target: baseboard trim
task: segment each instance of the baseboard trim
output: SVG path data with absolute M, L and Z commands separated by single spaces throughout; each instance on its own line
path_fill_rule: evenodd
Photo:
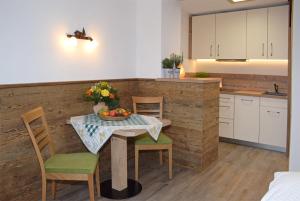
M 244 141 L 242 140 L 233 139 L 229 138 L 219 137 L 219 141 L 222 142 L 237 144 L 246 146 L 258 148 L 263 149 L 275 151 L 279 152 L 286 153 L 286 148 L 282 147 L 275 146 L 263 144 L 256 143 Z

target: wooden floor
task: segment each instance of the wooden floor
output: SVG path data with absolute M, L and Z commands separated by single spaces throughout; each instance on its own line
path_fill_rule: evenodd
M 287 158 L 284 154 L 270 151 L 225 143 L 220 143 L 219 154 L 219 160 L 203 171 L 198 171 L 177 167 L 174 168 L 174 178 L 171 180 L 168 179 L 167 168 L 167 163 L 162 167 L 158 166 L 158 161 L 150 167 L 142 168 L 140 183 L 144 186 L 142 191 L 139 195 L 127 200 L 134 201 L 224 201 L 259 201 L 266 191 L 275 171 L 286 171 L 288 162 Z M 87 186 L 82 184 L 78 184 L 64 188 L 57 193 L 57 201 L 88 201 L 88 195 Z M 105 198 L 97 198 L 97 200 L 105 201 L 110 200 Z M 50 197 L 48 200 L 52 200 Z

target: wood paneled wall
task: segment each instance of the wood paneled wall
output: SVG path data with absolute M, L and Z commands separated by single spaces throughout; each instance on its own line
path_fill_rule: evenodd
M 31 201 L 40 199 L 40 170 L 32 144 L 21 120 L 20 115 L 40 105 L 44 108 L 56 149 L 58 153 L 87 151 L 72 127 L 66 124 L 66 120 L 73 116 L 87 114 L 92 112 L 92 103 L 84 101 L 82 95 L 94 82 L 88 81 L 86 82 L 78 82 L 6 86 L 0 86 L 0 197 L 0 201 Z M 188 83 L 162 82 L 151 80 L 133 79 L 129 80 L 110 80 L 111 84 L 118 89 L 122 107 L 132 108 L 131 96 L 135 95 L 146 96 L 164 95 L 164 117 L 172 120 L 172 126 L 164 132 L 173 138 L 174 146 L 173 152 L 174 162 L 180 165 L 198 169 L 205 167 L 217 159 L 218 143 L 218 123 L 216 118 L 218 114 L 218 100 L 219 92 L 217 83 L 206 84 Z M 110 176 L 110 143 L 108 143 L 100 151 L 101 180 Z M 128 157 L 130 161 L 128 166 L 133 166 L 132 159 L 134 155 L 132 140 L 129 140 Z M 153 157 L 153 153 L 143 153 L 146 158 Z M 135 170 L 129 167 L 129 175 Z M 150 163 L 154 161 L 148 160 L 143 160 Z
M 42 106 L 44 108 L 56 149 L 57 153 L 63 153 L 85 151 L 85 148 L 71 126 L 66 124 L 66 120 L 73 116 L 87 114 L 92 112 L 92 103 L 84 101 L 82 95 L 93 82 L 83 82 L 75 83 L 62 83 L 52 84 L 30 85 L 6 87 L 0 89 L 0 184 L 0 200 L 10 201 L 26 201 L 37 200 L 40 196 L 40 170 L 32 144 L 20 116 L 24 113 L 38 106 Z M 122 80 L 120 81 L 111 81 L 112 85 L 119 89 L 119 94 L 121 98 L 121 105 L 127 108 L 131 108 L 131 101 L 130 97 L 137 89 L 134 80 Z M 100 154 L 102 175 L 110 172 L 110 143 L 103 147 Z

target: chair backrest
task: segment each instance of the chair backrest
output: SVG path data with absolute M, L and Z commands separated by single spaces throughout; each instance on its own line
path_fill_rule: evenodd
M 156 97 L 140 97 L 134 96 L 132 97 L 133 105 L 133 112 L 136 114 L 143 114 L 156 117 L 160 119 L 162 119 L 163 107 L 163 98 L 162 96 Z M 158 104 L 159 108 L 158 109 L 154 108 L 151 107 L 151 108 L 148 107 L 140 109 L 138 108 L 137 104 Z
M 29 134 L 36 153 L 38 158 L 38 159 L 42 172 L 44 171 L 44 162 L 42 154 L 42 152 L 45 148 L 49 148 L 50 155 L 53 156 L 55 153 L 53 143 L 50 135 L 49 134 L 49 130 L 48 126 L 43 109 L 42 107 L 38 107 L 22 115 L 22 118 L 27 130 Z M 38 122 L 40 120 L 41 120 L 41 124 L 37 124 Z

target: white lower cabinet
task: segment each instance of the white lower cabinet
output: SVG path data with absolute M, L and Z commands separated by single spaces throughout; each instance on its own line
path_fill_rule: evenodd
M 287 101 L 285 100 L 278 100 L 267 98 L 265 98 L 261 100 L 260 114 L 260 130 L 259 143 L 264 144 L 281 147 L 284 148 L 286 147 L 287 139 Z
M 260 102 L 259 97 L 245 96 L 235 96 L 235 106 L 234 127 L 234 137 L 235 139 L 258 143 L 259 137 L 259 104 Z
M 285 149 L 287 141 L 287 99 L 280 99 L 260 97 L 247 96 L 235 95 L 221 94 L 219 102 L 219 136 L 221 137 L 262 144 L 263 145 L 269 145 Z

